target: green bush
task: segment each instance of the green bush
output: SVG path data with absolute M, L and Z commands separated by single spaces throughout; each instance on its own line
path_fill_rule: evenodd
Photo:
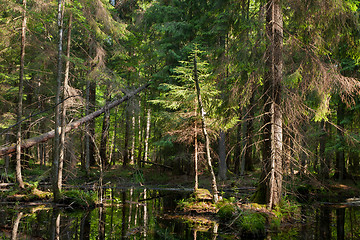
M 242 215 L 238 218 L 237 222 L 241 230 L 242 235 L 251 236 L 261 236 L 265 234 L 265 230 L 266 218 L 262 213 L 251 211 L 245 211 L 241 213 Z

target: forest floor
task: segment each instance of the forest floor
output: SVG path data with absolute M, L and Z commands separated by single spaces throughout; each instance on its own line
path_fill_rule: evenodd
M 103 171 L 103 178 L 102 182 L 104 186 L 122 188 L 134 187 L 163 188 L 185 190 L 191 191 L 194 187 L 194 176 L 183 174 L 175 174 L 171 171 L 158 166 L 148 165 L 144 168 L 140 168 L 133 166 L 111 166 Z M 360 197 L 360 178 L 354 178 L 341 181 L 329 180 L 322 182 L 318 181 L 315 177 L 303 176 L 295 176 L 292 178 L 284 178 L 285 194 L 300 202 L 310 202 L 314 201 L 329 202 L 337 202 L 346 200 L 348 198 Z M 236 176 L 229 171 L 227 181 L 218 181 L 218 189 L 220 194 L 227 198 L 234 197 L 238 200 L 245 203 L 251 202 L 251 196 L 255 192 L 257 183 L 259 182 L 260 170 L 258 169 L 241 176 Z M 64 171 L 64 188 L 76 188 L 81 189 L 98 187 L 101 174 L 98 167 L 92 168 L 89 176 L 86 176 L 84 171 L 79 168 L 69 168 Z M 45 185 L 50 189 L 50 180 L 51 168 L 47 167 L 35 165 L 24 169 L 23 173 L 24 179 L 33 188 L 46 189 Z M 9 187 L 14 187 L 10 184 L 15 182 L 14 174 L 10 174 L 7 178 L 2 177 L 2 183 L 0 183 L 0 200 L 15 192 L 9 190 Z M 211 179 L 209 173 L 204 173 L 199 175 L 199 187 L 211 190 Z

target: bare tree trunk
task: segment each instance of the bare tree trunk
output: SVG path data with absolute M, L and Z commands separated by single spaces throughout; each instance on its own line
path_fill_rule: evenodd
M 242 152 L 241 149 L 241 128 L 242 124 L 241 123 L 238 123 L 237 127 L 236 125 L 236 144 L 234 156 L 234 173 L 237 175 L 239 175 L 240 171 L 241 157 L 242 154 L 240 153 Z M 239 115 L 241 115 L 241 111 L 239 111 Z M 239 119 L 241 119 L 241 116 L 239 116 Z
M 124 107 L 125 117 L 125 129 L 124 146 L 124 154 L 123 165 L 126 166 L 129 162 L 129 146 L 130 130 L 129 132 L 130 127 L 130 123 L 129 104 L 128 104 Z
M 63 94 L 62 92 L 63 99 L 66 99 L 69 95 L 68 91 L 69 79 L 70 64 L 69 57 L 70 59 L 71 38 L 72 18 L 72 14 L 70 14 L 68 30 L 67 47 L 65 70 L 65 73 L 63 87 Z M 58 179 L 58 183 L 59 189 L 61 192 L 62 185 L 62 181 L 63 169 L 65 154 L 65 137 L 66 133 L 65 131 L 61 131 L 60 139 L 59 154 L 59 160 Z M 61 129 L 65 129 L 66 123 L 66 112 L 67 110 L 66 101 L 63 101 L 62 104 L 61 128 Z
M 17 121 L 19 122 L 17 132 L 16 156 L 16 179 L 18 183 L 20 188 L 24 188 L 24 183 L 22 178 L 21 167 L 21 154 L 22 134 L 21 123 L 20 123 L 22 116 L 23 106 L 23 93 L 24 71 L 25 50 L 26 38 L 26 20 L 27 22 L 26 13 L 26 0 L 24 0 L 23 3 L 23 18 L 21 32 L 21 44 L 20 63 L 19 86 L 18 100 L 17 117 Z
M 110 121 L 110 111 L 107 109 L 106 109 L 104 114 L 102 128 L 101 138 L 100 147 L 99 152 L 100 150 L 100 157 L 103 164 L 103 167 L 105 167 L 109 164 L 107 156 L 107 146 L 109 133 Z M 107 105 L 109 101 L 109 100 L 107 98 L 106 103 Z
M 11 156 L 7 155 L 5 157 L 5 167 L 4 165 L 5 176 L 7 179 L 8 175 L 10 161 L 10 157 Z M 8 144 L 10 141 L 10 135 L 8 131 L 5 135 L 5 142 Z
M 250 99 L 250 103 L 248 109 L 247 119 L 246 136 L 246 144 L 245 155 L 245 165 L 244 167 L 246 171 L 253 171 L 254 167 L 253 166 L 253 150 L 252 152 L 253 144 L 253 127 L 254 107 L 254 97 L 255 93 L 253 93 Z
M 134 164 L 135 158 L 134 159 L 135 147 L 135 124 L 136 126 L 135 121 L 135 111 L 133 107 L 132 112 L 132 132 L 131 130 L 132 137 L 131 154 L 130 164 Z
M 281 199 L 282 189 L 282 176 L 283 172 L 282 167 L 282 127 L 281 98 L 282 66 L 283 25 L 281 5 L 279 0 L 268 0 L 266 8 L 267 9 L 266 16 L 266 30 L 269 40 L 268 48 L 266 54 L 266 67 L 267 67 L 264 78 L 264 91 L 265 99 L 264 130 L 263 161 L 263 170 L 260 179 L 258 189 L 254 198 L 257 201 L 263 203 L 267 203 L 269 208 L 273 208 L 274 206 L 278 205 Z
M 61 79 L 62 77 L 62 57 L 63 51 L 62 47 L 63 41 L 63 13 L 62 0 L 58 0 L 58 27 L 59 32 L 58 53 L 58 59 L 56 86 L 55 109 L 55 130 L 53 150 L 53 166 L 52 164 L 53 172 L 53 187 L 54 201 L 60 201 L 61 181 L 59 181 L 60 151 L 60 104 Z
M 152 109 L 148 108 L 147 113 L 147 119 L 146 130 L 146 134 L 144 144 L 144 160 L 143 160 L 144 162 L 148 161 L 148 157 L 149 143 L 150 132 L 151 116 L 151 110 Z
M 327 158 L 325 152 L 327 136 L 326 129 L 326 124 L 324 120 L 322 120 L 320 124 L 321 132 L 320 138 L 319 141 L 320 141 L 319 145 L 319 150 L 320 168 L 320 174 L 323 179 L 328 179 L 329 177 L 329 167 L 327 164 L 326 160 Z
M 268 191 L 268 201 L 267 201 L 269 208 L 272 208 L 280 203 L 282 191 L 282 176 L 283 172 L 282 165 L 282 124 L 281 101 L 281 93 L 282 71 L 283 67 L 282 58 L 283 34 L 283 27 L 282 12 L 280 0 L 269 0 L 267 12 L 267 32 L 271 40 L 271 42 L 268 61 L 271 61 L 270 79 L 272 87 L 271 119 L 271 154 L 270 175 Z
M 138 125 L 138 152 L 137 163 L 139 167 L 141 167 L 141 163 L 142 159 L 141 160 L 142 152 L 142 134 L 143 136 L 142 132 L 141 119 L 141 100 L 139 100 L 139 108 Z
M 226 133 L 221 129 L 220 128 L 219 141 L 219 169 L 218 178 L 221 180 L 226 180 L 227 167 L 226 162 Z
M 17 236 L 19 224 L 21 219 L 23 215 L 23 212 L 19 212 L 17 215 L 17 217 L 15 221 L 14 222 L 14 223 L 12 231 L 12 238 L 10 239 L 15 240 L 19 239 L 17 237 Z
M 90 138 L 90 124 L 91 123 L 87 122 L 85 127 L 86 131 L 85 140 L 85 167 L 86 175 L 89 176 L 90 172 L 90 141 L 92 141 Z M 86 85 L 86 103 L 85 116 L 88 115 L 89 115 L 90 111 L 90 80 L 87 80 Z
M 340 145 L 336 151 L 336 161 L 335 178 L 339 180 L 342 180 L 346 178 L 347 173 L 346 169 L 345 154 L 343 146 L 344 146 L 344 125 L 343 121 L 345 112 L 344 111 L 344 107 L 345 109 L 344 103 L 342 103 L 340 99 L 337 108 L 337 123 L 338 127 L 337 132 L 339 141 L 338 139 L 338 145 Z
M 89 138 L 89 164 L 90 166 L 94 166 L 96 163 L 96 152 L 97 152 L 95 144 L 95 120 L 93 119 L 92 118 L 89 122 L 89 130 L 88 128 Z M 94 112 L 96 108 L 95 109 L 96 103 L 96 85 L 95 81 L 90 81 L 89 86 L 89 108 L 91 112 Z
M 195 182 L 194 191 L 196 192 L 198 188 L 198 169 L 198 148 L 197 131 L 197 103 L 195 100 L 195 119 L 194 136 L 194 164 Z
M 219 199 L 218 193 L 216 179 L 215 174 L 213 170 L 211 159 L 210 150 L 210 142 L 207 131 L 206 126 L 205 117 L 206 113 L 204 109 L 201 97 L 200 87 L 198 78 L 197 67 L 196 55 L 195 53 L 194 60 L 194 78 L 196 87 L 198 103 L 201 114 L 202 128 L 205 139 L 205 143 L 207 159 L 207 163 L 208 163 L 212 179 L 212 186 L 213 198 L 215 203 L 218 202 L 218 197 Z

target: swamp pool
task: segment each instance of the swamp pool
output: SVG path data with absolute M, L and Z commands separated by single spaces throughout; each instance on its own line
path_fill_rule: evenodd
M 163 239 L 248 239 L 237 234 L 235 229 L 222 225 L 214 216 L 208 215 L 199 216 L 179 213 L 176 208 L 177 202 L 189 195 L 189 191 L 180 191 L 130 188 L 125 190 L 109 188 L 104 191 L 104 205 L 90 210 L 73 209 L 71 206 L 55 207 L 51 205 L 31 204 L 26 205 L 18 204 L 9 205 L 5 204 L 0 205 L 0 239 L 98 239 L 146 239 L 150 240 Z M 349 205 L 316 204 L 302 207 L 302 219 L 297 223 L 283 224 L 279 231 L 268 230 L 265 236 L 255 236 L 251 239 L 351 239 L 360 239 L 360 207 Z

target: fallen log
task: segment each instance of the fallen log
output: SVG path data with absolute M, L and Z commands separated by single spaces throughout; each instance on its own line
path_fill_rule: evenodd
M 106 105 L 102 108 L 76 121 L 69 123 L 65 128 L 66 133 L 73 129 L 77 128 L 82 124 L 91 120 L 99 116 L 106 111 L 122 103 L 123 102 L 128 100 L 135 95 L 148 87 L 150 84 L 149 82 L 126 95 L 120 99 L 115 100 Z M 39 143 L 45 142 L 55 137 L 55 130 L 53 130 L 38 136 L 24 140 L 21 145 L 22 149 L 31 147 Z M 0 156 L 7 155 L 15 152 L 16 148 L 16 143 L 14 143 L 9 146 L 0 148 Z M 59 132 L 61 132 L 61 128 L 59 128 Z

